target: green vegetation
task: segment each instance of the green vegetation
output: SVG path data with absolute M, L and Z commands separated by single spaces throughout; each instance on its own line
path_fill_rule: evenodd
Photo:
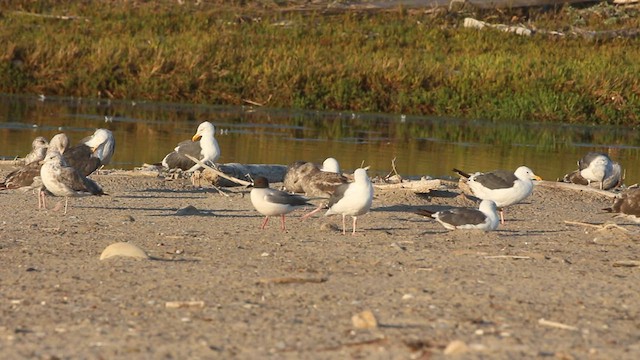
M 398 9 L 374 12 L 344 12 L 327 15 L 319 11 L 283 11 L 284 5 L 263 1 L 205 3 L 148 2 L 59 2 L 46 0 L 14 2 L 0 7 L 0 93 L 41 93 L 52 95 L 239 105 L 250 101 L 271 107 L 448 116 L 475 119 L 563 122 L 585 124 L 640 125 L 640 39 L 633 37 L 596 40 L 582 37 L 543 35 L 524 37 L 492 30 L 465 29 L 461 26 L 466 16 L 488 21 L 557 31 L 631 29 L 640 27 L 637 7 L 622 9 L 604 4 L 582 9 L 567 7 L 549 10 L 487 11 L 464 9 L 456 12 Z M 75 16 L 72 20 L 48 16 Z

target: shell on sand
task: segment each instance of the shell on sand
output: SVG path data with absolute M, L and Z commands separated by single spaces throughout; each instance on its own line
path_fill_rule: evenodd
M 101 254 L 100 259 L 101 260 L 107 259 L 112 257 L 119 256 L 130 257 L 138 259 L 149 259 L 149 256 L 142 249 L 137 246 L 130 243 L 124 242 L 117 242 L 119 243 L 114 243 L 106 247 Z

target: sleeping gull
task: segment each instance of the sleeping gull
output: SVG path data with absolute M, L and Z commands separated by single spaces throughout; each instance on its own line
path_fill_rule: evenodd
M 88 146 L 92 151 L 95 157 L 100 158 L 100 166 L 108 165 L 114 155 L 116 143 L 112 131 L 101 128 L 95 131 L 92 135 L 81 140 L 81 144 Z
M 622 169 L 619 163 L 612 161 L 605 153 L 589 152 L 578 161 L 578 169 L 564 176 L 562 181 L 591 186 L 595 184 L 602 190 L 608 190 L 621 185 L 622 177 Z
M 491 200 L 495 202 L 496 206 L 500 208 L 500 213 L 501 223 L 504 223 L 503 208 L 518 203 L 530 195 L 533 189 L 533 184 L 532 180 L 542 180 L 539 176 L 535 175 L 532 170 L 525 166 L 519 166 L 514 173 L 503 170 L 496 170 L 491 172 L 483 173 L 478 172 L 473 174 L 469 174 L 457 169 L 452 170 L 463 177 L 469 179 L 467 183 L 474 195 L 483 200 Z
M 609 208 L 605 208 L 604 210 L 612 213 L 616 213 L 622 216 L 625 216 L 637 223 L 640 223 L 640 188 L 633 188 L 623 193 L 615 200 L 613 205 Z
M 415 213 L 425 216 L 432 217 L 446 228 L 450 230 L 461 229 L 474 229 L 488 231 L 494 230 L 498 227 L 499 221 L 495 202 L 491 200 L 482 200 L 478 209 L 464 208 L 456 208 L 449 210 L 434 212 L 424 209 L 420 209 Z
M 30 164 L 30 163 L 43 160 L 46 154 L 47 149 L 49 145 L 48 141 L 43 136 L 37 136 L 32 142 L 32 149 L 30 153 L 25 156 L 24 161 L 25 164 Z
M 296 193 L 304 193 L 309 191 L 305 190 L 305 185 L 309 184 L 309 179 L 319 173 L 340 174 L 340 169 L 338 161 L 334 158 L 330 157 L 324 160 L 321 166 L 311 162 L 297 161 L 288 166 L 283 182 L 284 189 L 289 192 Z M 308 188 L 314 185 L 306 186 Z
M 352 216 L 353 220 L 353 226 L 352 235 L 356 234 L 357 217 L 367 213 L 372 205 L 373 195 L 373 187 L 365 169 L 360 168 L 355 170 L 354 175 L 354 182 L 343 184 L 337 187 L 335 191 L 329 200 L 329 208 L 325 216 L 336 214 L 342 215 L 343 229 L 343 234 L 346 234 L 346 216 Z
M 68 197 L 72 196 L 75 197 L 93 195 L 101 196 L 105 195 L 101 187 L 94 181 L 85 177 L 77 170 L 67 165 L 63 157 L 59 152 L 54 151 L 47 154 L 45 161 L 40 171 L 42 183 L 49 192 L 56 196 L 63 196 L 65 199 L 65 208 L 64 213 L 67 214 L 68 201 Z
M 220 149 L 217 141 L 215 138 L 215 127 L 209 122 L 204 121 L 200 124 L 191 140 L 187 140 L 180 142 L 174 150 L 163 158 L 162 165 L 169 169 L 174 169 L 179 168 L 187 172 L 192 172 L 202 167 L 181 154 L 188 154 L 200 160 L 207 165 L 214 166 L 220 155 Z
M 274 189 L 269 188 L 268 180 L 264 177 L 259 176 L 255 178 L 253 186 L 250 195 L 251 202 L 256 210 L 266 216 L 260 228 L 265 229 L 270 216 L 281 216 L 281 230 L 286 231 L 285 220 L 285 215 L 302 206 L 313 205 L 308 203 L 306 198 L 301 196 Z

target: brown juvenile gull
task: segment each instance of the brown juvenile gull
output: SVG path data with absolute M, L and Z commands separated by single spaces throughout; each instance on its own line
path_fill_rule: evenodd
M 622 169 L 620 164 L 611 160 L 607 154 L 595 152 L 589 152 L 578 161 L 578 169 L 564 176 L 562 181 L 583 185 L 589 185 L 596 184 L 602 190 L 608 190 L 620 186 L 622 179 Z
M 357 217 L 367 213 L 371 208 L 373 197 L 373 187 L 365 169 L 360 168 L 355 170 L 354 175 L 354 182 L 343 184 L 337 187 L 335 191 L 329 200 L 329 208 L 325 216 L 336 214 L 342 215 L 343 229 L 343 234 L 346 234 L 346 216 L 352 216 L 353 220 L 353 226 L 352 235 L 356 234 Z
M 101 187 L 94 181 L 84 176 L 76 169 L 67 165 L 62 155 L 58 152 L 52 151 L 45 157 L 45 161 L 41 169 L 41 179 L 43 184 L 47 190 L 56 196 L 63 196 L 65 199 L 65 204 L 64 213 L 67 214 L 68 200 L 69 197 L 74 197 L 94 195 L 100 196 L 105 195 Z
M 622 216 L 625 216 L 637 223 L 640 223 L 640 188 L 633 188 L 623 193 L 615 200 L 613 205 L 609 208 L 605 208 L 604 210 L 612 213 L 616 213 Z
M 40 172 L 42 165 L 41 160 L 29 163 L 8 174 L 2 182 L 0 182 L 0 190 L 7 189 L 20 189 L 26 191 L 41 187 L 39 180 Z M 51 141 L 47 149 L 47 153 L 54 151 L 64 153 L 68 145 L 68 137 L 62 133 L 54 136 Z M 34 184 L 34 178 L 38 178 L 36 182 Z
M 264 229 L 268 222 L 270 216 L 281 216 L 281 230 L 286 231 L 285 220 L 285 215 L 302 206 L 313 205 L 308 203 L 306 198 L 299 195 L 292 194 L 279 190 L 269 188 L 268 180 L 264 177 L 260 176 L 255 178 L 253 186 L 250 195 L 251 202 L 256 210 L 266 216 L 260 228 Z
M 220 149 L 217 141 L 215 138 L 215 127 L 209 122 L 205 121 L 200 124 L 191 140 L 187 140 L 180 142 L 174 150 L 163 158 L 162 164 L 165 168 L 172 169 L 181 169 L 187 172 L 192 172 L 201 168 L 200 164 L 197 164 L 182 154 L 187 154 L 199 160 L 208 165 L 213 166 L 220 156 Z
M 283 182 L 284 189 L 289 192 L 296 193 L 307 193 L 309 191 L 313 191 L 313 185 L 308 186 L 309 180 L 313 176 L 319 173 L 328 173 L 339 174 L 340 172 L 339 162 L 334 158 L 331 157 L 324 160 L 323 164 L 319 165 L 312 162 L 297 161 L 288 166 Z
M 518 203 L 523 200 L 531 194 L 533 189 L 533 184 L 532 180 L 542 180 L 539 176 L 535 175 L 532 170 L 525 166 L 520 166 L 513 172 L 502 170 L 496 170 L 491 172 L 483 173 L 478 172 L 473 174 L 469 174 L 457 169 L 453 169 L 453 171 L 468 179 L 467 183 L 475 196 L 483 200 L 491 200 L 495 202 L 496 206 L 500 208 L 500 213 L 501 223 L 504 223 L 503 208 Z
M 435 212 L 424 209 L 418 209 L 417 214 L 433 218 L 441 224 L 447 229 L 451 230 L 460 229 L 474 229 L 488 231 L 495 230 L 499 224 L 499 219 L 495 202 L 491 200 L 484 200 L 479 204 L 479 209 L 463 208 L 455 208 L 448 210 Z
M 25 156 L 24 161 L 25 164 L 29 164 L 36 161 L 42 161 L 46 154 L 47 149 L 49 145 L 48 141 L 43 136 L 37 136 L 32 142 L 32 149 L 30 153 Z

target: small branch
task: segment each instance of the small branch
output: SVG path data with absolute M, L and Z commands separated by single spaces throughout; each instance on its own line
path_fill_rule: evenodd
M 247 99 L 243 99 L 243 101 L 249 104 L 262 107 L 269 103 L 272 97 L 272 95 L 269 95 L 268 99 L 265 102 L 261 103 L 257 102 Z
M 225 174 L 222 172 L 206 164 L 192 156 L 188 154 L 182 154 L 199 165 L 212 171 L 221 177 L 222 177 L 228 180 L 241 185 L 246 186 L 252 185 L 253 184 L 247 181 L 235 178 Z
M 204 301 L 168 301 L 164 304 L 166 308 L 178 308 L 195 307 L 199 307 L 201 308 L 205 306 Z
M 308 278 L 298 277 L 279 277 L 277 278 L 263 278 L 258 280 L 258 283 L 263 284 L 280 284 L 301 283 L 322 283 L 328 281 L 328 277 L 312 277 Z
M 640 267 L 640 261 L 634 260 L 618 260 L 620 261 L 616 261 L 613 263 L 613 267 Z
M 543 319 L 542 317 L 540 320 L 539 318 L 538 324 L 545 326 L 547 326 L 561 329 L 575 331 L 579 330 L 578 328 L 573 326 L 553 321 Z
M 609 229 L 616 229 L 622 231 L 626 233 L 629 233 L 630 231 L 616 224 L 609 223 L 601 224 L 593 224 L 581 222 L 565 220 L 564 222 L 567 224 L 574 225 L 584 226 L 594 228 L 597 230 L 595 231 L 601 231 Z
M 395 163 L 397 158 L 395 156 L 392 160 L 391 164 L 392 166 L 392 171 L 387 174 L 388 175 L 383 179 L 388 180 L 392 175 L 393 174 L 401 178 L 401 177 L 398 173 L 396 168 L 396 164 Z
M 523 259 L 532 259 L 531 257 L 527 256 L 507 255 L 497 255 L 493 256 L 485 256 L 484 259 L 512 259 L 516 260 Z

